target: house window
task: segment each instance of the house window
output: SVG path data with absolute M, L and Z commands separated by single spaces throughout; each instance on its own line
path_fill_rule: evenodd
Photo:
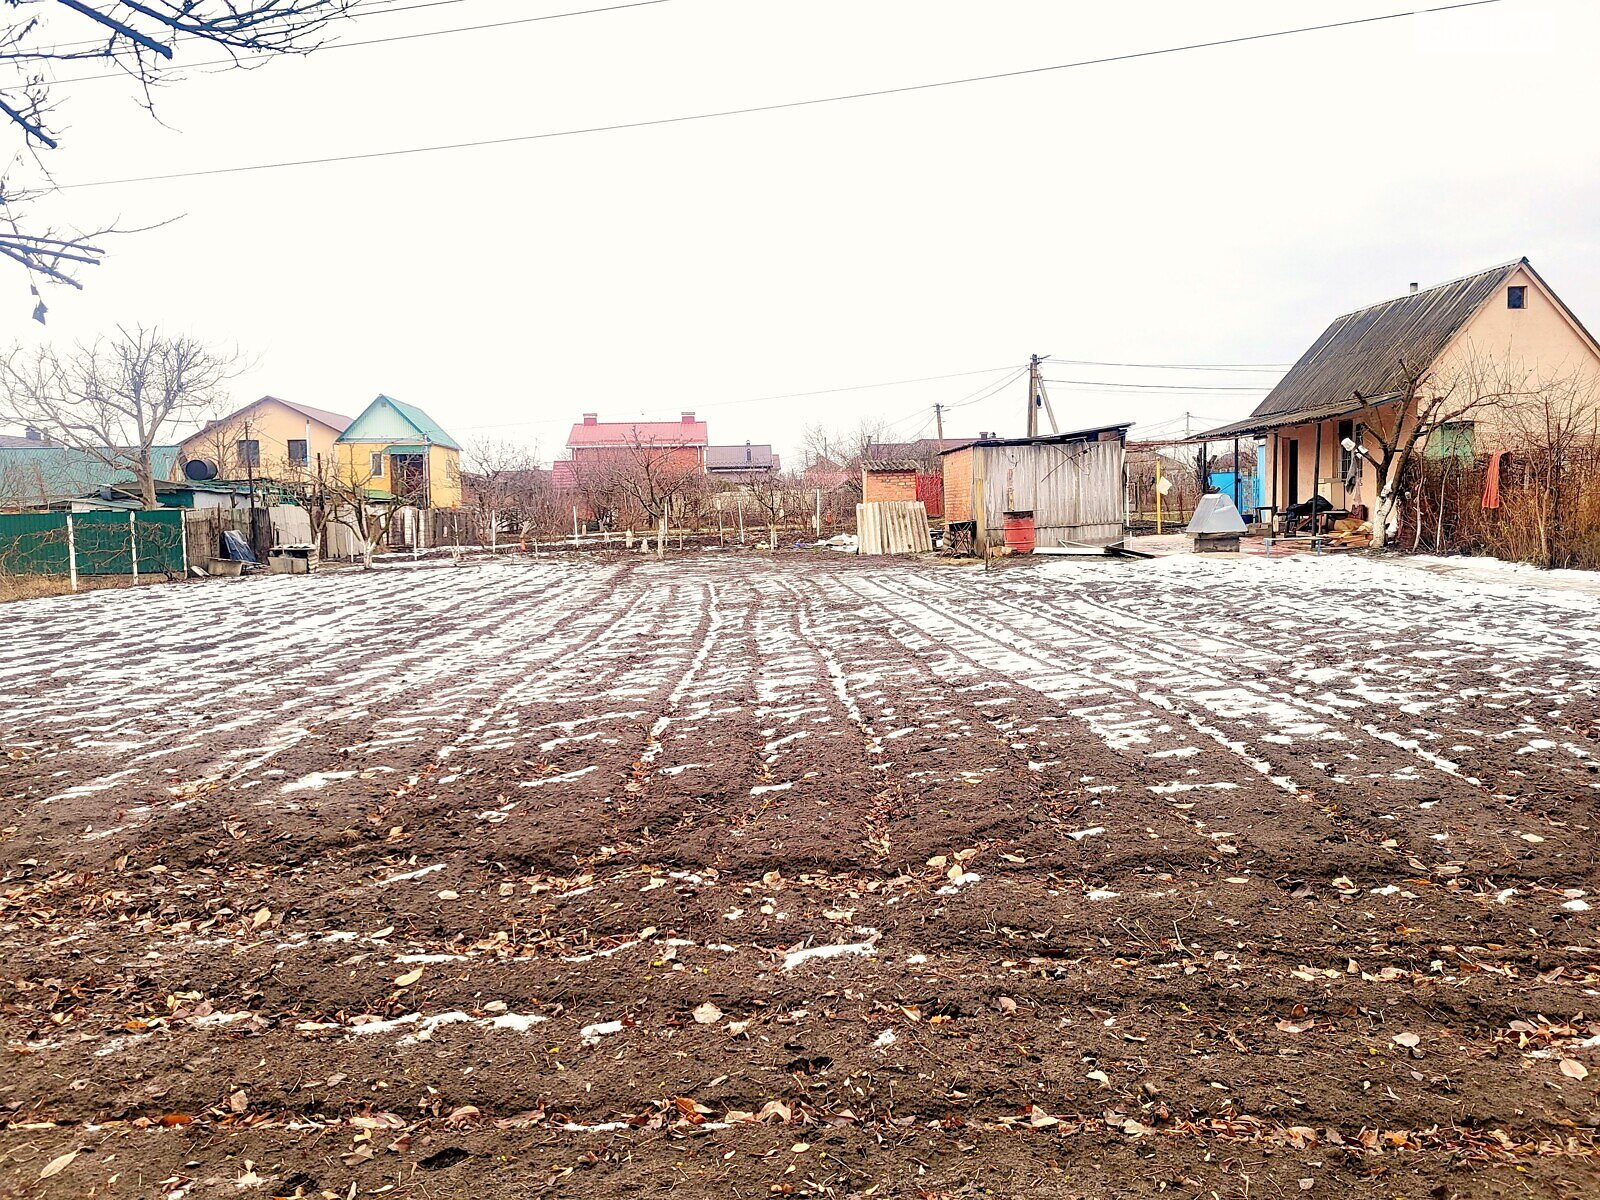
M 253 468 L 260 466 L 260 444 L 258 439 L 241 439 L 236 444 L 236 451 L 239 464 L 244 467 Z
M 1361 443 L 1358 428 L 1353 420 L 1341 420 L 1338 424 L 1337 441 L 1340 447 L 1339 469 L 1340 479 L 1346 481 L 1347 486 L 1360 476 L 1360 457 L 1355 449 L 1346 449 L 1343 444 L 1348 440 L 1355 446 L 1359 447 Z
M 1509 286 L 1507 292 L 1508 308 L 1520 310 L 1526 308 L 1526 286 Z
M 370 474 L 372 478 L 382 478 L 384 474 L 384 457 L 382 452 L 373 452 L 370 456 Z
M 288 448 L 288 461 L 291 466 L 304 466 L 308 464 L 308 442 L 304 439 L 290 439 L 287 444 Z
M 1433 459 L 1471 460 L 1475 454 L 1475 423 L 1471 421 L 1442 422 L 1429 437 L 1426 449 L 1426 456 Z

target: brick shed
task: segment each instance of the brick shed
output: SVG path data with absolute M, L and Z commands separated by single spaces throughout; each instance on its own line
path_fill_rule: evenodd
M 921 501 L 929 517 L 936 518 L 943 516 L 943 495 L 941 476 L 927 474 L 920 462 L 910 459 L 866 461 L 863 465 L 863 503 L 890 501 Z

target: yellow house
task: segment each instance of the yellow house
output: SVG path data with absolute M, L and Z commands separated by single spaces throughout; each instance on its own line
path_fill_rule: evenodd
M 1380 478 L 1385 452 L 1411 429 L 1426 435 L 1420 451 L 1426 457 L 1470 459 L 1517 448 L 1522 428 L 1543 423 L 1547 406 L 1600 385 L 1600 345 L 1524 257 L 1456 280 L 1339 316 L 1300 358 L 1250 417 L 1199 435 L 1208 443 L 1254 439 L 1264 450 L 1263 503 L 1279 513 L 1296 504 L 1340 511 L 1389 508 L 1396 480 Z
M 339 470 L 349 485 L 363 487 L 374 498 L 397 500 L 413 509 L 455 509 L 461 506 L 460 447 L 441 426 L 420 409 L 381 394 L 346 427 L 337 439 Z
M 330 467 L 336 462 L 335 444 L 351 420 L 346 416 L 266 395 L 228 415 L 210 422 L 179 445 L 175 481 L 233 480 L 295 480 L 315 471 L 319 460 Z

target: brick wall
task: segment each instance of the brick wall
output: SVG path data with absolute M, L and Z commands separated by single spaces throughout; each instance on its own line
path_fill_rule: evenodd
M 965 522 L 973 519 L 972 495 L 972 479 L 973 453 L 969 448 L 942 455 L 944 515 L 948 522 Z
M 916 473 L 912 471 L 900 472 L 875 471 L 866 473 L 863 496 L 864 502 L 902 501 L 913 501 L 918 499 L 916 492 Z

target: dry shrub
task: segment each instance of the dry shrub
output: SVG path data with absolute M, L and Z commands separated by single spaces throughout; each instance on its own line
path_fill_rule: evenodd
M 1417 465 L 1409 481 L 1410 503 L 1398 547 L 1436 553 L 1480 553 L 1546 567 L 1571 567 L 1600 570 L 1600 445 L 1592 442 L 1553 450 L 1545 446 L 1513 452 L 1501 462 L 1499 509 L 1485 509 L 1482 504 L 1489 460 L 1427 460 Z

